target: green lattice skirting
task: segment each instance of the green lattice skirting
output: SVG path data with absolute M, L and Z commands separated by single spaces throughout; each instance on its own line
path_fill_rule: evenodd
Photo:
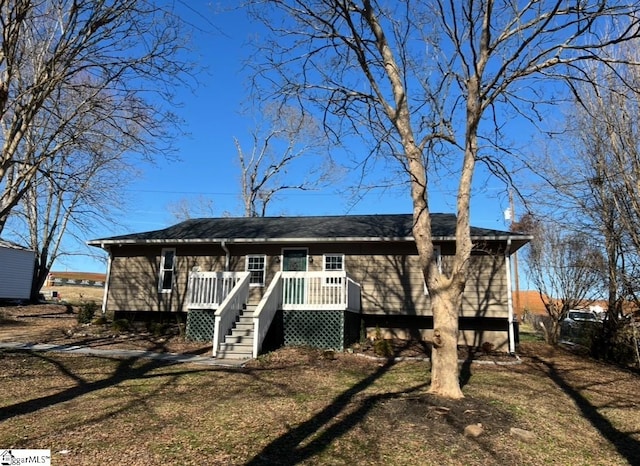
M 190 310 L 187 317 L 186 334 L 186 339 L 192 341 L 199 342 L 212 341 L 214 334 L 215 311 L 211 310 Z
M 304 345 L 324 349 L 344 350 L 345 346 L 351 343 L 353 332 L 345 327 L 355 325 L 357 334 L 357 321 L 346 316 L 344 311 L 283 311 L 283 322 L 284 346 Z M 345 335 L 350 336 L 346 340 Z

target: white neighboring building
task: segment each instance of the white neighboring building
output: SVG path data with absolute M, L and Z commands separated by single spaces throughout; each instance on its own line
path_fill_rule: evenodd
M 0 239 L 0 300 L 28 300 L 30 296 L 35 260 L 35 252 L 26 248 L 11 242 Z

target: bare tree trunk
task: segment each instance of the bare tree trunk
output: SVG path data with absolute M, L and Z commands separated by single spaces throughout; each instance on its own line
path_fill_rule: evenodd
M 460 306 L 461 294 L 452 288 L 433 292 L 431 298 L 434 322 L 431 377 L 431 384 L 429 392 L 437 395 L 455 399 L 463 398 L 464 396 L 460 388 L 458 362 L 458 317 Z
M 34 267 L 34 271 L 31 289 L 30 298 L 32 302 L 37 302 L 39 298 L 40 291 L 44 285 L 47 279 L 50 269 L 46 264 L 46 262 L 36 258 L 36 263 Z
M 477 125 L 482 113 L 477 86 L 478 81 L 475 77 L 470 80 L 467 104 L 467 121 L 465 151 L 462 170 L 458 187 L 457 205 L 456 248 L 451 274 L 446 277 L 436 269 L 433 259 L 433 245 L 429 257 L 430 262 L 429 267 L 431 271 L 427 277 L 427 282 L 432 294 L 432 312 L 434 320 L 432 370 L 431 393 L 456 399 L 463 397 L 459 382 L 458 353 L 458 320 L 461 309 L 462 295 L 465 287 L 472 244 L 470 233 L 470 196 L 474 169 L 477 156 Z
M 557 345 L 559 340 L 560 324 L 557 319 L 551 319 L 551 322 L 547 337 L 547 343 L 553 346 Z
M 458 266 L 454 272 L 455 279 L 445 276 L 438 268 L 434 258 L 434 247 L 432 239 L 431 222 L 426 194 L 427 178 L 420 151 L 415 145 L 409 124 L 409 117 L 401 112 L 396 124 L 404 145 L 410 174 L 414 222 L 413 233 L 426 283 L 431 294 L 431 311 L 434 321 L 431 378 L 430 393 L 454 399 L 464 398 L 460 388 L 458 362 L 458 319 L 465 275 L 457 274 L 462 268 Z M 462 224 L 458 217 L 457 230 L 465 241 L 464 227 L 468 224 L 468 204 L 466 214 L 462 211 Z M 453 264 L 467 264 L 470 247 L 457 247 L 468 256 L 460 261 L 455 260 Z M 465 189 L 471 189 L 469 184 Z M 457 244 L 460 238 L 456 237 Z

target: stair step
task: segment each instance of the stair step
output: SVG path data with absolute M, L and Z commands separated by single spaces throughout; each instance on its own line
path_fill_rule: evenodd
M 232 336 L 235 337 L 253 337 L 253 329 L 251 328 L 243 328 L 239 329 L 233 329 L 232 332 L 226 335 L 225 338 Z
M 247 305 L 247 308 L 241 311 L 229 334 L 224 337 L 224 342 L 220 344 L 215 358 L 226 359 L 249 359 L 253 357 L 253 347 L 254 329 L 253 314 L 257 305 Z
M 251 328 L 251 330 L 254 326 L 253 321 L 249 322 L 248 322 L 238 321 L 240 322 L 235 322 L 233 327 L 232 328 L 232 329 L 237 328 Z
M 217 359 L 235 359 L 239 360 L 246 359 L 250 359 L 254 356 L 252 356 L 252 352 L 230 352 L 228 353 L 223 351 L 219 351 L 216 356 Z
M 249 335 L 233 334 L 225 336 L 225 340 L 223 344 L 248 344 L 253 345 L 253 335 L 252 333 Z
M 239 342 L 224 342 L 220 344 L 220 349 L 228 350 L 244 350 L 248 349 L 252 350 L 253 346 L 253 341 L 246 340 Z
M 252 358 L 253 354 L 253 346 L 252 342 L 250 343 L 222 343 L 216 355 L 217 358 L 238 359 L 245 359 Z

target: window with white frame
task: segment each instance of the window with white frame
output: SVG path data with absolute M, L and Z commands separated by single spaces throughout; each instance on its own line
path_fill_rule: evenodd
M 441 251 L 440 246 L 434 246 L 434 259 L 437 265 L 438 271 L 442 273 L 442 262 Z M 429 292 L 426 284 L 423 280 L 424 292 L 425 295 L 429 295 Z
M 333 272 L 344 271 L 344 254 L 323 254 L 323 270 L 327 272 Z M 337 277 L 327 276 L 325 279 L 325 285 L 334 285 L 338 286 L 342 284 L 342 277 Z
M 172 290 L 175 272 L 175 249 L 170 249 L 162 249 L 159 277 L 158 289 L 160 293 L 170 293 Z
M 250 272 L 250 286 L 264 286 L 265 282 L 265 273 L 266 255 L 249 255 L 246 259 L 246 271 Z

